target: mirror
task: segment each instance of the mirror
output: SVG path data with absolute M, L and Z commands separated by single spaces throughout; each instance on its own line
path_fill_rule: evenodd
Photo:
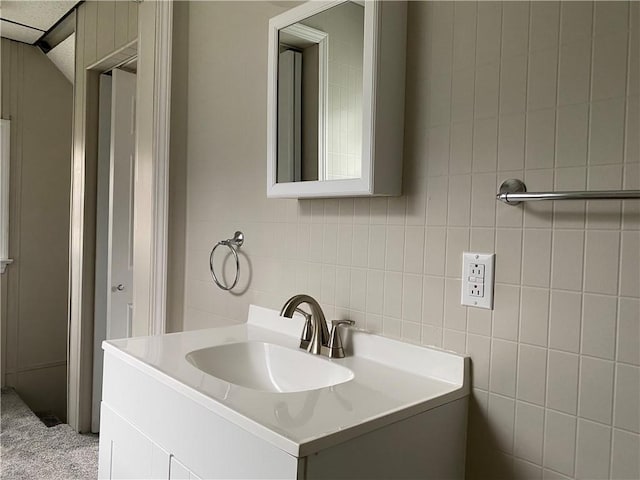
M 361 178 L 362 150 L 362 118 L 364 23 L 364 6 L 353 2 L 344 2 L 279 30 L 278 36 L 277 147 L 277 182 L 319 181 Z
M 406 28 L 406 1 L 339 1 L 309 1 L 272 18 L 269 23 L 267 155 L 267 196 L 274 198 L 298 198 L 394 195 L 401 194 L 403 136 L 404 132 L 404 91 Z

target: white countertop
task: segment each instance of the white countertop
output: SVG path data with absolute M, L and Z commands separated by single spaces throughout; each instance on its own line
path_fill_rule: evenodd
M 341 384 L 309 391 L 285 393 L 264 392 L 238 386 L 204 373 L 186 360 L 185 355 L 192 351 L 216 345 L 250 341 L 268 342 L 297 349 L 303 321 L 299 318 L 290 319 L 281 317 L 274 311 L 251 305 L 248 324 L 148 337 L 141 337 L 103 342 L 103 349 L 186 395 L 221 416 L 294 456 L 302 457 L 386 425 L 469 395 L 469 358 L 441 350 L 417 346 L 353 330 L 342 332 L 347 357 L 343 359 L 321 359 L 345 366 L 354 372 L 354 379 Z

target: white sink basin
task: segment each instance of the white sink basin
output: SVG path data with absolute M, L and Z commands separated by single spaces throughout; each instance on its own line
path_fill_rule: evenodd
M 208 374 L 233 384 L 260 391 L 275 392 L 297 392 L 318 389 L 346 382 L 354 378 L 354 373 L 349 369 L 320 358 L 301 350 L 296 350 L 270 343 L 260 342 L 241 342 L 210 347 L 190 352 L 186 356 L 187 361 L 202 371 Z

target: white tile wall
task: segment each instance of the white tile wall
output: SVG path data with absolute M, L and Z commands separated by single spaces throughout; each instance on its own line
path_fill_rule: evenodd
M 611 438 L 611 428 L 607 426 L 582 419 L 578 419 L 576 463 L 576 478 L 584 479 L 589 478 L 607 478 L 609 474 Z
M 540 405 L 544 405 L 545 401 L 545 392 L 547 361 L 547 349 L 520 344 L 519 348 L 517 381 L 517 398 L 526 401 Z
M 616 383 L 615 394 L 614 417 L 614 426 L 627 429 L 640 434 L 640 409 L 638 404 L 640 397 L 640 368 L 634 366 L 622 364 L 616 365 Z
M 607 361 L 584 356 L 581 358 L 580 373 L 579 401 L 578 412 L 579 416 L 610 425 L 612 417 L 613 388 L 614 380 L 614 363 Z
M 554 471 L 572 477 L 574 473 L 574 469 L 576 446 L 576 418 L 549 409 L 546 413 L 546 417 L 544 445 L 544 466 Z
M 555 350 L 549 350 L 548 355 L 548 368 L 546 400 L 547 407 L 570 414 L 575 415 L 577 411 L 578 385 L 579 373 L 579 356 L 574 354 L 567 353 Z
M 543 447 L 544 417 L 544 409 L 539 407 L 522 402 L 517 402 L 516 409 L 515 442 L 514 448 L 515 454 L 519 459 L 523 459 L 538 465 L 542 463 Z
M 630 363 L 636 365 L 640 365 L 640 344 L 637 340 L 640 336 L 640 326 L 638 320 L 640 317 L 640 300 L 627 298 L 619 298 L 618 323 L 617 361 Z
M 470 478 L 638 478 L 640 345 L 640 205 L 636 202 L 562 202 L 510 207 L 495 203 L 495 190 L 506 177 L 524 178 L 529 190 L 640 187 L 639 87 L 640 11 L 639 2 L 409 2 L 404 197 L 396 198 L 284 201 L 264 198 L 265 124 L 261 119 L 256 131 L 246 129 L 247 118 L 265 119 L 265 53 L 254 45 L 265 40 L 267 19 L 280 10 L 269 2 L 195 2 L 191 4 L 190 44 L 208 44 L 207 62 L 196 56 L 190 60 L 188 191 L 188 240 L 184 326 L 188 329 L 245 319 L 250 302 L 278 309 L 289 295 L 305 291 L 321 299 L 328 317 L 348 317 L 372 331 L 418 343 L 453 349 L 472 356 L 474 393 L 471 401 L 467 472 Z M 467 248 L 496 253 L 495 311 L 484 311 L 459 306 L 460 254 Z M 208 248 L 237 229 L 246 232 L 241 295 L 220 293 L 206 277 Z M 251 31 L 231 48 L 209 42 L 210 31 L 229 34 L 235 18 Z M 236 62 L 238 53 L 254 62 Z
M 556 349 L 579 353 L 580 349 L 581 309 L 581 294 L 578 293 L 555 290 L 552 294 L 550 309 L 550 318 L 549 347 Z
M 363 48 L 362 37 L 355 33 L 362 30 L 362 9 L 352 5 L 340 12 L 340 22 L 335 21 L 337 11 L 319 15 L 308 25 L 329 33 L 328 52 L 328 114 L 330 127 L 327 133 L 327 152 L 326 179 L 352 178 L 360 176 L 361 159 L 357 147 L 362 141 L 362 125 L 357 113 L 361 108 L 360 100 L 363 86 L 361 61 Z
M 638 460 L 638 451 L 640 451 L 640 443 L 637 435 L 621 430 L 614 429 L 613 434 L 613 439 L 611 478 L 616 479 L 631 479 L 640 478 L 640 463 Z

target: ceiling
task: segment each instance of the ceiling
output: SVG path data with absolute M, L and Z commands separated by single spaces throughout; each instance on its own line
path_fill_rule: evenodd
M 0 36 L 33 45 L 38 39 L 61 19 L 80 2 L 76 0 L 48 0 L 44 1 L 30 0 L 0 0 Z

